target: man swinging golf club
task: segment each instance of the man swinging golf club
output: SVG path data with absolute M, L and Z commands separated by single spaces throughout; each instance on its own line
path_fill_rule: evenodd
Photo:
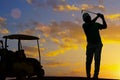
M 103 14 L 97 13 L 96 14 L 97 16 L 93 19 L 91 19 L 91 16 L 87 13 L 88 11 L 84 13 L 83 14 L 83 20 L 85 23 L 84 22 L 82 26 L 86 36 L 87 41 L 86 52 L 86 70 L 87 78 L 91 78 L 91 73 L 90 75 L 91 69 L 91 65 L 93 57 L 94 57 L 95 62 L 94 66 L 95 64 L 94 74 L 93 78 L 96 78 L 97 80 L 99 73 L 100 64 L 101 54 L 102 46 L 103 46 L 100 35 L 99 30 L 106 29 L 107 27 L 106 21 L 105 20 Z M 102 24 L 96 22 L 98 18 L 101 18 L 102 22 Z

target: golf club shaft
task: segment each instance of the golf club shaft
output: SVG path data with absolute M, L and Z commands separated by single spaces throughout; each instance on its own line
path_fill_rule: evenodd
M 94 14 L 98 15 L 97 14 L 97 13 L 90 11 L 86 10 L 82 10 L 83 13 L 83 11 L 88 12 Z

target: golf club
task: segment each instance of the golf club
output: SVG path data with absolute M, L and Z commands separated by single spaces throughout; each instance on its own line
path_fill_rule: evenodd
M 86 12 L 91 13 L 97 15 L 97 13 L 91 11 L 85 10 L 81 10 L 81 13 Z

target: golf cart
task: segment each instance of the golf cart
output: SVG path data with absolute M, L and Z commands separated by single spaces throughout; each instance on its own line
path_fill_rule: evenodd
M 4 43 L 1 39 L 0 42 L 1 43 L 0 50 L 0 80 L 5 80 L 6 77 L 16 77 L 16 79 L 20 80 L 27 79 L 25 78 L 29 79 L 34 76 L 38 76 L 36 77 L 40 78 L 44 76 L 44 70 L 42 69 L 41 60 L 40 52 L 39 43 L 39 38 L 34 36 L 19 34 L 12 34 L 14 35 L 3 36 L 4 40 L 5 39 Z M 37 42 L 39 56 L 39 60 L 38 60 L 34 58 L 30 58 L 26 56 L 25 52 L 22 48 L 22 44 L 21 41 L 24 40 L 36 40 Z M 8 40 L 17 40 L 18 42 L 18 50 L 16 51 L 8 50 Z M 11 46 L 13 46 L 12 44 Z

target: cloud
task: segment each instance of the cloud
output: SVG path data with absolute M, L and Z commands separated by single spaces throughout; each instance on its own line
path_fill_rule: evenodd
M 51 7 L 52 7 L 52 8 L 58 5 L 62 4 L 66 4 L 66 1 L 64 0 L 26 0 L 27 3 L 36 7 L 40 7 L 38 8 L 45 7 L 43 8 L 48 7 L 46 8 Z
M 86 10 L 92 8 L 92 6 L 88 7 L 90 6 L 87 4 L 82 4 L 81 7 L 82 10 Z
M 72 39 L 69 37 L 65 37 L 63 38 L 62 39 L 62 43 L 58 46 L 61 48 L 67 51 L 68 50 L 78 50 L 79 45 L 78 45 L 77 41 L 78 43 L 77 39 L 73 39 L 72 37 Z
M 45 66 L 50 67 L 59 67 L 57 66 L 61 67 L 68 66 L 71 64 L 67 62 L 58 62 L 52 61 L 50 62 L 51 61 L 44 63 Z
M 104 5 L 91 5 L 87 4 L 83 4 L 79 6 L 82 8 L 80 9 L 85 10 L 100 10 L 104 12 L 105 10 L 105 9 Z
M 33 0 L 26 0 L 28 4 L 32 4 Z
M 59 31 L 57 34 L 58 36 L 63 37 L 67 37 L 69 35 L 69 31 L 71 30 L 66 29 L 68 30 Z
M 117 14 L 109 14 L 105 16 L 106 18 L 112 21 L 119 21 L 120 19 L 120 14 L 119 13 Z
M 3 35 L 10 33 L 8 29 L 6 27 L 5 29 L 6 23 L 6 19 L 2 17 L 0 17 L 0 34 L 4 34 Z
M 45 53 L 45 56 L 48 57 L 53 57 L 57 56 L 61 54 L 63 54 L 70 50 L 78 50 L 79 44 L 76 43 L 71 40 L 73 39 L 69 39 L 65 41 L 64 40 L 60 43 L 61 42 L 58 43 L 57 41 L 58 46 L 57 44 L 58 48 L 58 49 L 50 51 L 47 53 Z M 54 43 L 56 43 L 55 41 Z
M 6 24 L 6 18 L 2 17 L 0 17 L 0 27 L 4 27 Z
M 64 49 L 63 50 L 67 51 L 68 50 L 78 50 L 79 45 L 74 43 L 63 43 L 65 44 L 61 44 L 60 47 Z
M 66 3 L 66 1 L 64 0 L 53 0 L 49 1 L 51 0 L 46 0 L 47 5 L 54 7 L 58 5 L 65 5 Z
M 26 0 L 28 4 L 33 5 L 36 7 L 42 8 L 46 8 L 47 9 L 51 7 L 53 10 L 54 11 L 62 11 L 60 12 L 65 11 L 79 11 L 83 9 L 88 10 L 98 10 L 105 11 L 105 6 L 101 4 L 97 5 L 84 4 L 80 4 L 78 0 L 77 2 L 79 3 L 74 3 L 74 2 L 71 4 L 69 3 L 65 0 Z
M 117 22 L 112 21 L 108 22 L 107 20 L 107 25 L 108 25 L 107 29 L 101 31 L 100 34 L 101 32 L 101 37 L 104 44 L 120 44 L 120 39 L 119 41 L 120 37 L 120 30 L 119 32 L 120 28 L 120 24 L 115 23 Z M 111 33 L 112 31 L 112 35 Z
M 24 23 L 20 23 L 15 26 L 17 26 L 19 31 L 16 32 L 18 33 L 27 34 L 30 35 L 28 34 L 37 35 L 40 37 L 42 35 L 45 37 L 49 37 L 49 34 L 51 34 L 51 28 L 48 26 L 37 21 L 34 21 L 32 20 Z
M 80 8 L 74 5 L 70 5 L 69 4 L 65 5 L 59 5 L 54 7 L 53 10 L 56 11 L 79 11 L 80 9 Z
M 63 29 L 66 29 L 66 36 L 64 37 L 70 37 L 68 38 L 75 39 L 81 41 L 81 38 L 84 33 L 83 34 L 82 27 L 81 28 L 82 24 L 80 22 L 79 24 L 75 22 L 67 21 L 62 21 L 60 24 L 61 27 L 62 25 Z
M 48 68 L 56 70 L 56 68 L 59 72 L 56 73 L 56 75 L 60 76 L 64 76 L 62 75 L 67 76 L 71 76 L 69 75 L 76 76 L 83 75 L 83 73 L 85 74 L 85 72 L 83 72 L 83 70 L 84 69 L 79 67 L 81 67 L 79 63 L 79 65 L 78 67 L 78 63 L 74 62 L 76 63 L 63 62 L 57 61 L 56 62 L 54 61 L 51 61 L 47 62 L 43 65 L 48 66 Z M 59 68 L 61 71 L 58 70 L 58 66 Z M 49 74 L 51 74 L 50 72 Z M 76 66 L 76 64 L 77 64 L 77 65 Z M 53 75 L 54 75 L 54 74 L 53 73 Z
M 18 32 L 21 34 L 25 34 L 29 35 L 30 34 L 34 34 L 35 32 L 35 30 L 33 29 L 25 29 L 25 30 Z
M 27 3 L 36 7 L 45 7 L 45 3 L 46 5 L 45 0 L 26 0 Z
M 57 44 L 60 44 L 60 40 L 56 38 L 51 38 L 51 42 L 52 41 Z
M 80 68 L 75 68 L 77 69 L 73 69 L 70 73 L 74 75 L 77 75 L 81 73 Z
M 1 29 L 0 30 L 0 34 L 4 34 L 3 35 L 10 33 L 8 29 L 3 28 Z
M 43 44 L 44 42 L 46 46 L 47 45 L 50 43 L 55 44 L 56 48 L 56 49 L 53 50 L 45 53 L 45 56 L 51 57 L 54 56 L 58 56 L 59 54 L 63 54 L 70 50 L 77 50 L 79 46 L 80 43 L 83 43 L 83 38 L 82 40 L 83 33 L 80 22 L 79 20 L 75 20 L 74 22 L 70 21 L 66 21 L 56 22 L 56 21 L 49 23 L 51 24 L 45 25 L 43 24 L 38 22 L 32 21 L 34 22 L 30 22 L 23 24 L 23 26 L 29 24 L 33 25 L 35 27 L 31 27 L 26 29 L 26 28 L 22 31 L 21 32 L 21 33 L 28 34 L 32 34 L 32 35 L 36 34 L 40 34 L 40 37 L 44 37 L 43 36 L 45 37 L 41 39 L 43 40 L 40 39 Z
M 35 46 L 23 46 L 23 48 L 25 51 L 25 53 L 27 56 L 37 58 L 38 56 L 38 48 Z M 40 51 L 43 52 L 45 51 L 45 48 L 40 48 Z
M 37 47 L 33 46 L 35 47 L 29 46 L 31 47 L 27 46 L 23 46 L 24 49 L 30 52 L 35 53 L 37 52 Z
M 50 23 L 49 25 L 45 25 L 41 23 L 37 22 L 30 22 L 23 24 L 23 26 L 28 24 L 28 23 L 34 26 L 35 27 L 32 27 L 25 29 L 22 31 L 21 32 L 21 33 L 26 34 L 40 34 L 40 36 L 44 36 L 45 38 L 40 39 L 41 42 L 47 44 L 45 45 L 49 44 L 50 40 L 53 44 L 56 44 L 56 47 L 57 49 L 50 51 L 45 54 L 45 56 L 49 57 L 56 56 L 60 54 L 64 54 L 66 51 L 73 50 L 77 50 L 79 46 L 78 47 L 78 43 L 82 43 L 81 40 L 82 33 L 81 32 L 81 26 L 82 25 L 78 24 L 77 20 L 74 22 L 68 21 L 56 22 L 55 21 Z M 45 40 L 49 40 L 48 42 Z
M 58 44 L 55 46 L 59 47 L 57 49 L 50 51 L 44 55 L 47 56 L 51 57 L 53 56 L 57 56 L 61 54 L 63 54 L 70 50 L 77 50 L 78 48 L 80 43 L 83 43 L 83 38 L 82 40 L 83 32 L 81 26 L 81 24 L 77 24 L 79 23 L 77 21 L 73 22 L 69 21 L 64 21 L 60 22 L 52 22 L 49 26 L 51 29 L 51 33 L 49 34 L 51 38 L 50 38 L 53 43 Z
M 103 5 L 98 5 L 98 7 L 101 11 L 105 11 L 105 6 Z
M 76 11 L 80 10 L 78 7 L 73 4 L 72 5 L 68 4 L 67 3 L 65 0 L 39 0 L 41 1 L 37 0 L 26 0 L 28 4 L 30 4 L 40 8 L 45 8 L 46 6 L 46 8 L 50 7 L 55 11 L 75 11 L 78 10 Z
M 50 57 L 51 57 L 60 55 L 66 53 L 66 52 L 71 50 L 75 50 L 79 49 L 80 45 L 83 48 L 85 48 L 86 42 L 84 33 L 81 27 L 81 24 L 79 24 L 75 21 L 76 22 L 66 21 L 60 21 L 62 22 L 57 23 L 59 22 L 50 23 L 52 24 L 48 26 L 51 28 L 51 33 L 49 34 L 52 39 L 51 39 L 53 43 L 57 44 L 57 49 L 50 51 L 49 52 L 44 55 Z M 119 27 L 120 25 L 116 25 L 115 23 L 113 24 L 108 22 L 107 25 L 108 23 L 108 28 L 106 30 L 102 30 L 101 32 L 101 36 L 103 41 L 103 43 L 109 43 L 107 42 L 111 43 L 112 40 L 112 44 L 114 42 L 119 42 L 120 37 L 119 33 L 120 35 L 119 29 L 120 31 L 120 27 Z M 114 32 L 112 35 L 111 32 Z
M 50 27 L 43 24 L 37 24 L 35 28 L 36 31 L 40 31 L 47 34 L 51 33 L 51 28 Z
M 62 22 L 57 23 L 59 22 L 55 22 L 50 25 L 51 31 L 52 32 L 51 35 L 53 37 L 57 37 L 57 36 L 61 38 L 65 37 L 72 36 L 72 32 L 74 32 L 74 29 L 78 28 L 77 29 L 79 28 L 80 30 L 80 25 L 77 25 L 76 23 L 69 21 L 60 21 Z M 77 31 L 76 32 L 77 34 Z
M 40 43 L 46 43 L 46 39 L 45 38 L 41 38 L 40 36 Z
M 118 26 L 116 25 L 108 25 L 108 28 L 105 30 L 101 32 L 101 34 L 103 38 L 103 42 L 106 43 L 120 43 L 119 38 L 120 40 L 120 31 L 119 33 L 120 28 L 118 24 Z M 113 34 L 110 33 L 113 32 Z
M 7 20 L 5 18 L 1 17 L 0 18 L 0 23 L 3 23 Z
M 50 51 L 44 55 L 47 57 L 52 57 L 56 56 L 60 54 L 64 54 L 66 52 L 62 49 L 58 49 L 56 50 Z

